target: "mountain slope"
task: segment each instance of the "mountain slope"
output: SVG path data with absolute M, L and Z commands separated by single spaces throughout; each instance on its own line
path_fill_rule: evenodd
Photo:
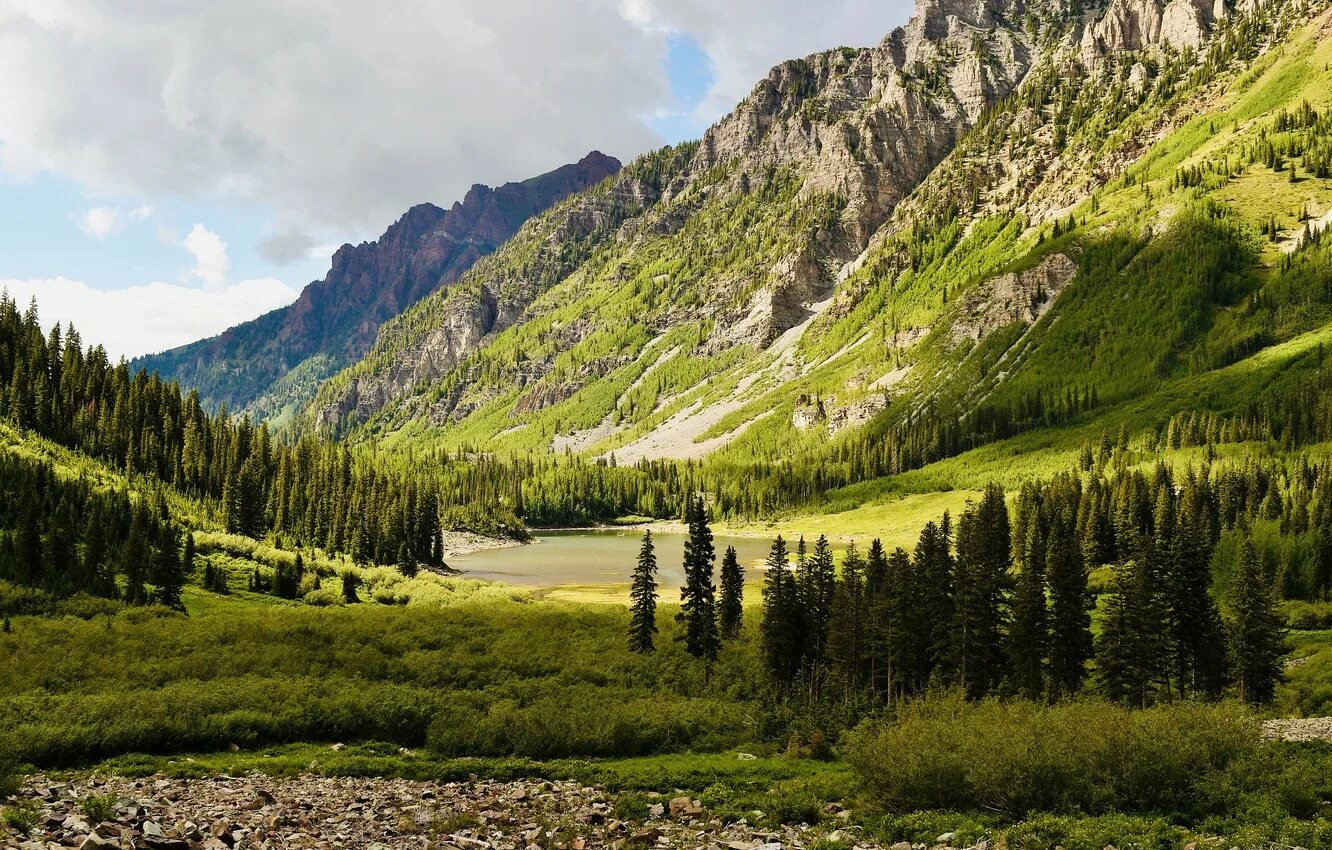
M 545 215 L 452 290 L 427 300 L 385 330 L 366 361 L 322 387 L 309 422 L 341 434 L 373 420 L 392 427 L 411 420 L 443 425 L 483 411 L 497 424 L 514 415 L 527 420 L 608 376 L 622 391 L 648 366 L 647 342 L 677 331 L 696 340 L 691 346 L 666 345 L 680 370 L 698 355 L 706 372 L 752 355 L 807 318 L 807 307 L 831 291 L 841 267 L 859 254 L 889 211 L 920 181 L 987 108 L 1014 90 L 1027 73 L 1041 34 L 1059 25 L 1063 12 L 1055 2 L 1032 10 L 1033 33 L 1004 25 L 1003 4 L 934 2 L 912 24 L 873 48 L 835 50 L 778 65 L 734 112 L 707 133 L 701 142 L 646 156 L 624 172 L 603 199 L 588 195 Z M 604 401 L 569 409 L 575 420 L 528 430 L 524 443 L 547 446 L 568 427 L 597 424 L 610 412 Z M 549 241 L 571 231 L 579 263 Z M 633 199 L 591 222 L 615 198 Z M 975 45 L 981 33 L 988 33 L 983 50 Z
M 1331 84 L 1326 0 L 1281 3 L 1118 0 L 1094 4 L 924 1 L 910 24 L 873 49 L 833 51 L 780 66 L 701 141 L 641 159 L 600 192 L 577 197 L 540 218 L 448 292 L 428 299 L 385 328 L 368 358 L 321 386 L 306 424 L 354 438 L 518 450 L 571 450 L 618 460 L 709 457 L 713 466 L 786 480 L 781 470 L 818 469 L 816 481 L 775 485 L 800 493 L 908 470 L 1020 432 L 1072 423 L 1163 428 L 1177 412 L 1258 403 L 1252 384 L 1237 398 L 1198 396 L 1257 353 L 1325 327 L 1318 232 L 1332 209 L 1325 134 Z M 757 479 L 717 474 L 719 496 L 749 505 Z
M 295 303 L 213 337 L 174 350 L 140 359 L 135 364 L 198 389 L 204 401 L 271 417 L 307 395 L 318 381 L 367 352 L 381 324 L 435 291 L 456 282 L 478 259 L 498 248 L 527 220 L 568 196 L 585 190 L 620 170 L 619 161 L 595 151 L 582 160 L 529 180 L 494 188 L 475 184 L 464 199 L 447 210 L 426 203 L 411 208 L 376 241 L 342 247 L 334 255 L 328 276 L 307 286 Z

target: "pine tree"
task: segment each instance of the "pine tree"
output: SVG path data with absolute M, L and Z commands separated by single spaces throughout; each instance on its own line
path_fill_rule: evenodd
M 743 604 L 744 570 L 738 560 L 738 554 L 733 546 L 728 546 L 722 561 L 720 586 L 719 621 L 720 634 L 723 640 L 734 640 L 739 636 L 743 617 Z
M 946 512 L 941 523 L 928 522 L 923 528 L 914 553 L 914 572 L 920 587 L 919 602 L 923 626 L 928 632 L 926 639 L 926 661 L 919 673 L 926 682 L 937 672 L 945 678 L 951 678 L 950 658 L 954 612 L 955 562 L 950 551 L 950 534 L 951 524 L 949 516 Z
M 803 640 L 796 586 L 788 564 L 788 553 L 784 539 L 779 534 L 775 539 L 767 559 L 763 592 L 763 616 L 761 626 L 762 647 L 767 669 L 775 681 L 784 686 L 789 686 L 798 675 L 802 653 Z
M 1146 707 L 1168 692 L 1166 685 L 1170 663 L 1167 608 L 1154 564 L 1151 540 L 1131 530 L 1127 535 L 1134 555 L 1116 567 L 1116 588 L 1107 605 L 1097 652 L 1097 664 L 1103 690 L 1109 698 L 1133 707 Z
M 859 689 L 867 676 L 866 647 L 866 633 L 868 610 L 865 586 L 866 564 L 852 541 L 844 554 L 841 575 L 836 581 L 830 608 L 828 643 L 828 657 L 839 679 L 849 692 Z
M 872 541 L 867 553 L 865 572 L 866 625 L 865 630 L 866 683 L 875 694 L 884 694 L 888 691 L 887 672 L 889 627 L 888 614 L 888 567 L 881 540 L 877 538 Z
M 629 646 L 632 652 L 649 653 L 655 649 L 654 636 L 658 631 L 656 622 L 657 588 L 656 575 L 657 567 L 651 531 L 647 530 L 644 534 L 631 585 L 631 617 L 629 637 Z
M 820 535 L 816 541 L 812 555 L 806 560 L 799 576 L 798 584 L 805 628 L 805 664 L 811 672 L 823 670 L 830 625 L 831 606 L 836 580 L 835 564 L 830 544 L 825 535 Z
M 145 586 L 150 556 L 146 512 L 140 507 L 136 507 L 133 512 L 129 533 L 122 548 L 121 559 L 121 570 L 125 577 L 124 599 L 128 604 L 137 605 L 145 604 L 149 599 Z
M 688 510 L 688 537 L 685 544 L 684 563 L 685 584 L 681 589 L 681 607 L 676 619 L 685 627 L 680 637 L 691 655 L 711 662 L 716 660 L 720 646 L 716 613 L 715 588 L 713 581 L 715 558 L 712 533 L 707 523 L 706 506 L 700 495 Z
M 1045 695 L 1046 679 L 1046 656 L 1050 644 L 1049 613 L 1047 605 L 1045 568 L 1045 542 L 1038 526 L 1034 523 L 1028 528 L 1027 539 L 1024 545 L 1021 571 L 1016 582 L 1012 603 L 1012 615 L 1008 638 L 1009 661 L 1012 671 L 1013 685 L 1017 693 L 1028 699 L 1039 700 Z
M 1050 624 L 1049 685 L 1051 698 L 1057 700 L 1073 696 L 1081 690 L 1094 649 L 1090 613 L 1092 605 L 1088 574 L 1078 542 L 1076 527 L 1067 516 L 1056 513 L 1051 523 L 1045 558 L 1045 566 L 1050 594 Z
M 360 580 L 356 573 L 350 570 L 346 570 L 342 573 L 341 580 L 342 587 L 341 590 L 344 601 L 349 604 L 359 603 L 361 601 L 358 594 L 358 590 L 360 585 Z
M 412 578 L 416 576 L 418 571 L 418 566 L 416 560 L 411 554 L 406 543 L 399 544 L 397 566 L 398 571 L 404 576 L 408 578 Z
M 1282 660 L 1287 651 L 1285 634 L 1275 599 L 1252 538 L 1246 536 L 1237 570 L 1231 585 L 1231 613 L 1228 631 L 1231 662 L 1240 699 L 1254 705 L 1270 703 L 1274 697 L 1276 685 L 1284 679 Z
M 1005 599 L 1009 578 L 1011 540 L 1008 515 L 1002 489 L 992 485 L 987 488 L 980 504 L 970 506 L 961 519 L 958 530 L 955 602 L 951 666 L 956 672 L 957 679 L 969 697 L 978 698 L 987 695 L 1004 676 L 1003 636 L 1006 624 Z
M 1195 695 L 1213 698 L 1220 696 L 1225 687 L 1227 670 L 1224 627 L 1217 604 L 1211 593 L 1211 549 L 1195 519 L 1182 515 L 1176 521 L 1170 592 L 1171 622 L 1177 665 L 1176 677 L 1180 697 Z
M 160 539 L 157 548 L 152 579 L 156 589 L 156 602 L 170 608 L 184 611 L 184 606 L 181 596 L 184 579 L 180 554 L 180 539 L 174 526 L 163 524 L 160 530 Z

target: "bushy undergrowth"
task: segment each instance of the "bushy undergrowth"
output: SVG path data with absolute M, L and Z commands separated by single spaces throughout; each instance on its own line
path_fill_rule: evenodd
M 1285 782 L 1299 782 L 1272 761 L 1259 768 L 1265 749 L 1254 717 L 1238 706 L 1183 703 L 1135 712 L 1102 702 L 1083 701 L 1051 706 L 1028 702 L 991 700 L 969 703 L 953 693 L 927 697 L 903 708 L 896 723 L 865 724 L 849 736 L 847 756 L 878 802 L 893 812 L 939 809 L 991 811 L 1012 818 L 1030 811 L 1099 814 L 1118 812 L 1183 814 L 1196 819 L 1232 810 L 1252 789 L 1250 780 L 1265 770 L 1264 787 L 1280 796 Z
M 648 657 L 626 649 L 627 612 L 618 608 L 500 603 L 445 610 L 364 605 L 335 609 L 257 607 L 189 618 L 140 609 L 93 621 L 22 618 L 0 640 L 0 729 L 13 730 L 17 757 L 43 766 L 77 764 L 129 752 L 164 753 L 260 746 L 282 742 L 378 740 L 415 748 L 427 744 L 444 754 L 483 754 L 539 757 L 624 755 L 734 746 L 753 737 L 766 687 L 756 668 L 752 634 L 726 648 L 710 679 L 673 639 L 671 612 L 662 611 L 660 650 Z

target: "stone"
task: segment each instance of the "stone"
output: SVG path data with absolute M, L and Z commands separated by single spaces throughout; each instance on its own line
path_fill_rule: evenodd
M 955 832 L 947 832 L 937 836 L 935 843 L 939 845 L 949 845 L 955 839 Z
M 700 803 L 687 797 L 677 797 L 669 800 L 669 807 L 672 816 L 676 818 L 689 817 L 697 816 L 703 813 L 703 809 Z

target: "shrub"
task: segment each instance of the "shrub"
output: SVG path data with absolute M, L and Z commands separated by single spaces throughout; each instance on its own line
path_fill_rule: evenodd
M 113 820 L 116 813 L 116 795 L 109 794 L 107 795 L 96 795 L 85 798 L 81 803 L 81 809 L 90 824 L 94 825 Z
M 638 822 L 648 819 L 650 804 L 647 798 L 638 794 L 624 794 L 617 799 L 612 809 L 611 815 L 618 820 Z
M 38 810 L 35 804 L 28 802 L 23 803 L 17 803 L 0 811 L 0 818 L 5 824 L 19 833 L 25 835 L 31 833 L 36 826 Z
M 0 800 L 18 793 L 20 780 L 18 763 L 17 759 L 12 753 L 11 749 L 4 741 L 0 739 Z
M 1332 603 L 1322 602 L 1318 603 L 1294 600 L 1284 603 L 1283 612 L 1287 625 L 1290 629 L 1310 631 L 1332 629 Z
M 1205 814 L 1216 798 L 1203 792 L 1231 767 L 1257 755 L 1262 746 L 1257 721 L 1240 706 L 1181 704 L 1135 712 L 1103 702 L 1086 701 L 1050 706 L 1023 701 L 1004 702 L 992 699 L 970 704 L 955 692 L 924 698 L 903 708 L 896 723 L 866 723 L 850 734 L 846 749 L 850 762 L 881 803 L 891 811 L 942 809 L 994 811 L 1013 818 L 1028 811 L 1105 813 L 1113 811 Z

